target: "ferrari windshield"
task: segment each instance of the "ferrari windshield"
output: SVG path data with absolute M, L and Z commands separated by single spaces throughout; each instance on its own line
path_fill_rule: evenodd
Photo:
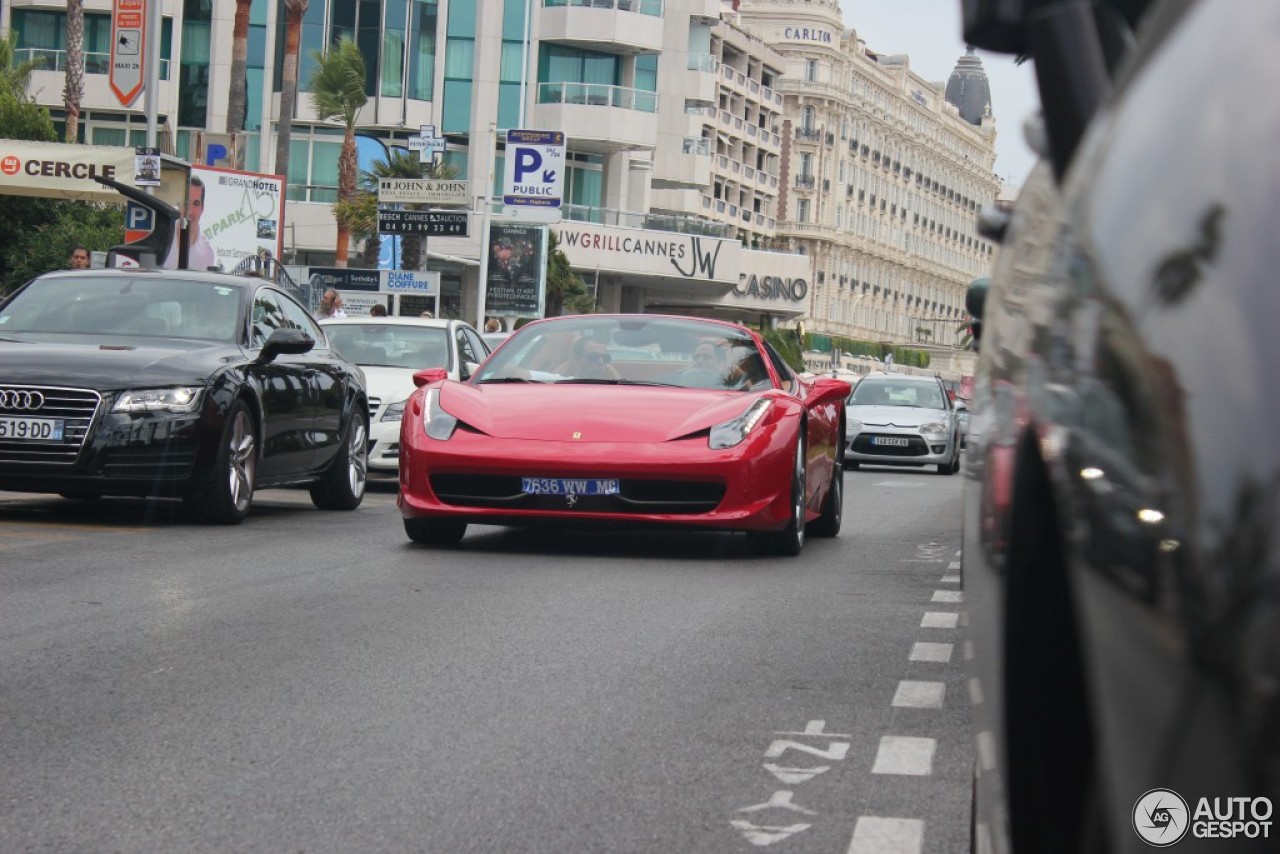
M 25 333 L 100 334 L 213 340 L 228 342 L 239 340 L 242 327 L 241 313 L 242 289 L 212 282 L 164 277 L 150 273 L 136 278 L 73 276 L 35 279 L 0 308 L 0 336 Z
M 729 325 L 693 319 L 638 315 L 618 316 L 585 316 L 550 320 L 529 325 L 518 331 L 487 361 L 472 381 L 476 383 L 511 382 L 581 383 L 629 385 L 636 384 L 722 390 L 745 390 L 771 387 L 772 381 L 755 341 L 746 330 Z

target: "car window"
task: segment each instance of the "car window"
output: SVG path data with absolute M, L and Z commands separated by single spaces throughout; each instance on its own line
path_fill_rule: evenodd
M 326 341 L 323 332 L 307 310 L 299 303 L 292 299 L 286 294 L 277 292 L 276 295 L 287 320 L 292 326 L 305 332 L 317 342 Z
M 489 352 L 477 333 L 468 327 L 460 326 L 458 330 L 459 336 L 459 347 L 460 357 L 463 362 L 470 361 L 478 364 L 486 358 Z
M 286 317 L 275 290 L 263 287 L 255 295 L 252 314 L 251 347 L 260 348 L 264 346 L 271 333 L 277 329 L 293 327 Z
M 783 386 L 794 392 L 795 388 L 796 376 L 790 367 L 785 361 L 769 343 L 765 342 L 764 349 L 775 371 L 782 381 Z

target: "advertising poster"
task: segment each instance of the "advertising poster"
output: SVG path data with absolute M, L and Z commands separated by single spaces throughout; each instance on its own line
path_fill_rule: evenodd
M 231 273 L 249 257 L 269 257 L 279 260 L 283 249 L 284 180 L 280 177 L 220 168 L 192 166 L 186 214 L 190 222 L 187 268 L 193 270 L 217 268 Z M 164 265 L 170 269 L 178 266 L 177 239 Z
M 486 287 L 486 312 L 493 315 L 527 317 L 542 317 L 544 312 L 546 257 L 546 228 L 538 225 L 495 223 L 491 228 L 489 247 L 490 254 Z

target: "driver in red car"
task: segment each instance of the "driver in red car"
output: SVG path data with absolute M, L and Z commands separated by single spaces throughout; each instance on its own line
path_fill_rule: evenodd
M 587 336 L 576 338 L 572 346 L 570 359 L 563 363 L 556 369 L 556 373 L 566 378 L 585 379 L 601 379 L 616 380 L 622 377 L 611 364 L 611 357 L 605 344 Z

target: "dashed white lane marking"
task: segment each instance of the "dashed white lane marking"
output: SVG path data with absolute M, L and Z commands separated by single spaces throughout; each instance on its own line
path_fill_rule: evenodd
M 995 767 L 995 756 L 996 752 L 994 738 L 990 731 L 982 731 L 977 734 L 976 743 L 980 768 L 985 771 L 993 771 Z
M 925 483 L 909 482 L 885 481 L 872 484 L 879 487 L 908 488 L 924 488 L 930 485 Z
M 892 706 L 907 708 L 941 708 L 943 704 L 946 683 L 938 682 L 908 681 L 904 680 L 900 682 L 892 702 Z
M 953 629 L 957 627 L 959 619 L 959 614 L 952 612 L 926 612 L 923 617 L 920 624 L 921 628 Z
M 941 583 L 959 583 L 961 579 L 958 574 L 947 574 L 940 579 Z
M 871 816 L 860 816 L 857 821 L 852 839 L 847 854 L 918 854 L 922 851 L 924 827 L 924 822 L 917 819 L 890 818 Z
M 960 591 L 949 591 L 939 590 L 934 592 L 931 601 L 937 603 L 959 603 L 963 602 L 963 593 Z
M 913 646 L 908 660 L 915 661 L 949 663 L 952 657 L 953 644 L 947 643 L 939 643 L 917 642 Z
M 978 678 L 974 677 L 969 679 L 969 689 L 970 703 L 974 706 L 981 705 L 983 701 L 983 696 Z
M 956 557 L 959 558 L 962 556 L 962 550 L 957 550 L 955 554 Z
M 970 640 L 965 640 L 963 647 L 963 655 L 965 660 L 973 660 L 974 654 L 972 643 Z
M 896 736 L 882 736 L 871 773 L 919 776 L 926 776 L 932 774 L 932 762 L 936 747 L 936 739 Z
M 962 567 L 960 561 L 956 560 L 949 563 L 947 568 L 950 570 L 958 570 Z

